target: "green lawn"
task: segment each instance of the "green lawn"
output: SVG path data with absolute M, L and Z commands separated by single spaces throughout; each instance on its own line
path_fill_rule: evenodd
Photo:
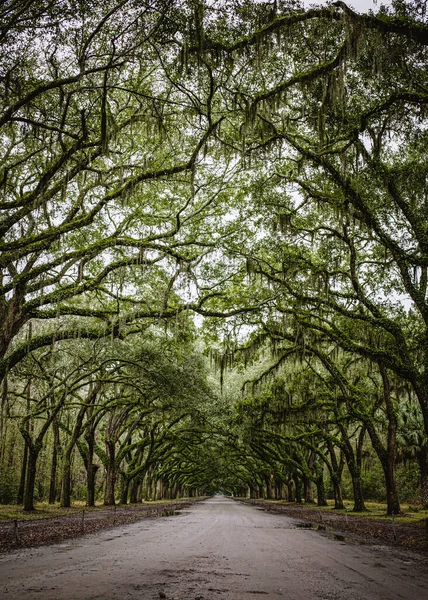
M 28 513 L 23 511 L 22 507 L 17 505 L 0 505 L 0 521 L 5 520 L 17 519 L 21 520 L 32 519 L 40 519 L 58 517 L 70 515 L 74 512 L 88 511 L 95 511 L 100 509 L 109 510 L 114 510 L 114 507 L 109 506 L 105 506 L 101 503 L 97 503 L 95 507 L 87 507 L 83 501 L 75 501 L 71 508 L 61 508 L 58 503 L 51 505 L 47 503 L 35 503 L 36 511 Z M 126 506 L 137 507 L 155 506 L 161 504 L 166 504 L 174 502 L 196 500 L 193 498 L 180 498 L 175 500 L 163 500 L 151 501 Z M 117 507 L 124 508 L 126 507 L 118 504 Z
M 345 509 L 335 511 L 333 502 L 331 500 L 328 506 L 324 507 L 319 507 L 315 504 L 301 505 L 302 508 L 306 508 L 310 510 L 318 510 L 323 512 L 327 512 L 341 514 L 346 514 L 347 510 L 349 515 L 356 515 L 370 519 L 391 520 L 391 516 L 386 514 L 387 508 L 386 503 L 372 502 L 368 501 L 364 503 L 369 511 L 352 513 L 353 501 L 344 501 Z M 414 523 L 428 519 L 428 510 L 416 509 L 414 505 L 410 505 L 406 503 L 401 503 L 402 514 L 395 516 L 396 521 L 400 523 Z M 278 503 L 293 506 L 296 504 L 283 501 L 271 501 Z

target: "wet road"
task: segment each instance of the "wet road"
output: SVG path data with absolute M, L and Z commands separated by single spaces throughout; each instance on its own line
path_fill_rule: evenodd
M 428 574 L 426 566 L 414 558 L 394 556 L 390 550 L 339 541 L 319 532 L 297 527 L 298 522 L 285 516 L 269 514 L 226 498 L 217 497 L 194 505 L 178 516 L 150 519 L 58 545 L 19 552 L 0 557 L 0 598 L 10 600 L 101 600 L 154 599 L 165 598 L 169 600 L 250 600 L 258 597 L 293 600 L 428 600 Z

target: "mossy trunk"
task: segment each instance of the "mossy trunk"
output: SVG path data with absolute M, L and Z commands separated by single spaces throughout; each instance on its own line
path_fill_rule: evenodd
M 396 457 L 397 435 L 397 421 L 394 407 L 391 396 L 391 390 L 387 370 L 380 364 L 380 370 L 383 383 L 383 394 L 388 422 L 387 439 L 385 450 L 380 443 L 376 444 L 379 450 L 378 455 L 381 460 L 385 478 L 387 497 L 387 515 L 400 514 L 401 510 L 396 483 Z
M 28 512 L 35 511 L 34 500 L 35 485 L 37 466 L 37 462 L 39 454 L 41 447 L 37 446 L 29 449 L 28 458 L 28 464 L 26 481 L 24 497 L 23 504 L 23 510 Z
M 71 473 L 72 453 L 74 448 L 81 433 L 84 418 L 88 407 L 84 404 L 80 409 L 77 415 L 72 434 L 68 442 L 64 453 L 63 462 L 61 488 L 61 506 L 67 508 L 71 507 Z
M 287 500 L 290 502 L 296 502 L 296 488 L 295 483 L 293 479 L 290 479 L 290 480 L 286 482 L 287 490 Z
M 330 474 L 333 487 L 333 491 L 335 506 L 333 507 L 337 510 L 343 509 L 344 507 L 341 484 L 341 480 L 343 471 L 344 463 L 344 457 L 342 451 L 340 454 L 340 459 L 338 462 L 337 458 L 335 448 L 331 440 L 328 440 L 327 443 L 330 459 L 331 467 Z
M 124 476 L 122 474 L 121 482 L 120 503 L 121 504 L 126 505 L 128 502 L 129 490 L 130 484 L 130 480 Z
M 64 455 L 63 460 L 62 470 L 61 491 L 61 499 L 60 503 L 61 507 L 67 508 L 71 508 L 71 450 L 67 450 Z
M 110 440 L 106 440 L 107 461 L 106 470 L 106 479 L 104 497 L 104 505 L 111 506 L 115 505 L 115 486 L 116 478 L 115 455 L 115 445 L 114 441 Z
M 337 478 L 333 477 L 332 478 L 333 489 L 334 501 L 334 507 L 336 510 L 340 510 L 344 508 L 343 498 L 341 485 Z
M 324 481 L 323 474 L 321 473 L 316 480 L 317 496 L 317 505 L 321 507 L 322 506 L 327 506 L 328 504 L 326 498 L 325 486 Z
M 353 512 L 362 512 L 367 510 L 363 497 L 361 483 L 361 479 L 359 471 L 357 475 L 355 472 L 351 474 L 353 490 L 354 500 Z
M 297 473 L 293 473 L 293 478 L 295 485 L 295 500 L 297 504 L 301 504 L 303 503 L 302 490 L 302 486 L 300 478 Z
M 343 450 L 348 468 L 351 476 L 352 482 L 354 501 L 353 512 L 362 512 L 367 510 L 364 501 L 361 483 L 361 470 L 362 450 L 364 438 L 366 431 L 365 427 L 362 427 L 359 434 L 355 454 L 347 433 L 344 427 L 339 422 L 339 427 L 342 435 L 343 445 Z
M 21 466 L 20 480 L 19 485 L 17 496 L 17 504 L 22 505 L 24 501 L 25 487 L 27 474 L 28 458 L 28 446 L 26 440 L 24 443 L 24 449 L 23 458 Z
M 266 496 L 267 499 L 271 499 L 273 498 L 272 491 L 271 480 L 270 476 L 266 476 L 265 478 Z
M 314 499 L 313 484 L 311 480 L 306 476 L 303 476 L 304 492 L 304 497 L 305 503 L 314 503 Z
M 54 420 L 52 425 L 53 429 L 53 443 L 51 464 L 50 475 L 49 498 L 48 500 L 49 504 L 54 504 L 56 500 L 57 496 L 57 480 L 58 458 L 60 442 L 59 427 L 57 421 L 58 420 Z

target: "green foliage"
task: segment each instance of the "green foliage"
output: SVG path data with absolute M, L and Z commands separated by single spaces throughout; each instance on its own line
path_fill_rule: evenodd
M 383 474 L 380 465 L 374 463 L 369 470 L 363 470 L 361 478 L 362 480 L 362 489 L 364 496 L 364 498 L 378 502 L 386 502 L 386 492 Z M 402 499 L 407 500 L 407 497 Z
M 421 496 L 420 489 L 420 475 L 417 463 L 413 461 L 412 462 L 408 462 L 398 465 L 397 470 L 397 484 L 400 491 L 400 497 L 403 502 L 407 502 L 414 506 L 420 506 L 420 500 Z
M 16 499 L 18 491 L 19 483 L 16 470 L 11 468 L 4 470 L 2 469 L 0 472 L 0 504 L 13 504 Z
M 337 503 L 344 468 L 345 490 L 362 510 L 363 497 L 382 498 L 397 460 L 418 460 L 423 502 L 428 503 L 428 459 L 427 444 L 428 286 L 426 115 L 427 104 L 426 25 L 422 4 L 400 1 L 369 15 L 356 13 L 343 3 L 305 10 L 293 1 L 212 3 L 156 0 L 149 5 L 133 2 L 53 2 L 9 3 L 0 8 L 0 46 L 4 60 L 0 85 L 0 135 L 4 153 L 0 163 L 0 323 L 0 376 L 2 383 L 0 426 L 1 499 L 15 495 L 24 446 L 39 472 L 29 495 L 47 497 L 83 496 L 83 482 L 105 490 L 105 502 L 114 503 L 119 483 L 123 500 L 216 490 L 274 496 L 323 494 L 323 477 L 329 476 Z M 16 463 L 5 469 L 16 432 L 21 434 Z M 412 496 L 417 481 L 399 472 L 406 497 Z M 397 501 L 388 493 L 389 510 Z

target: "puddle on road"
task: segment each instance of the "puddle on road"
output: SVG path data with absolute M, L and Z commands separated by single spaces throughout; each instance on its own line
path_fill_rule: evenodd
M 157 514 L 157 517 L 166 517 L 177 516 L 181 515 L 181 513 L 180 511 L 172 510 L 165 510 Z
M 342 534 L 335 533 L 334 531 L 328 529 L 326 525 L 311 523 L 304 522 L 296 524 L 295 528 L 315 530 L 318 531 L 325 532 L 326 536 L 330 538 L 341 542 L 350 543 L 354 542 L 355 540 Z

